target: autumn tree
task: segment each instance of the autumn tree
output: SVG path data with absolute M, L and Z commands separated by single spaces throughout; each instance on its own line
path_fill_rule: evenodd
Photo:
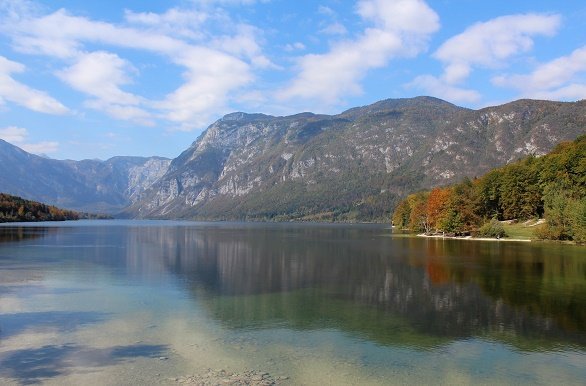
M 449 211 L 450 198 L 452 194 L 452 188 L 434 188 L 429 194 L 427 201 L 427 217 L 429 222 L 430 228 L 437 231 L 441 230 L 441 224 L 444 218 L 448 215 Z

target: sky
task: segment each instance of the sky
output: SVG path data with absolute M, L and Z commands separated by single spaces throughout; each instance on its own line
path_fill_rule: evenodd
M 586 2 L 582 0 L 545 1 L 411 0 L 125 0 L 82 1 L 78 0 L 0 0 L 0 138 L 35 154 L 61 159 L 104 159 L 119 155 L 162 156 L 173 158 L 181 154 L 211 123 L 234 110 L 284 116 L 305 111 L 332 114 L 385 99 L 431 95 L 463 107 L 480 108 L 525 98 L 571 101 L 586 99 Z

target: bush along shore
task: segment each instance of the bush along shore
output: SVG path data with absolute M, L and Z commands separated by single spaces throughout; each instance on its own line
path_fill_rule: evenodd
M 393 226 L 429 236 L 452 237 L 468 237 L 494 239 L 536 239 L 570 241 L 581 244 L 586 243 L 586 134 L 571 142 L 561 143 L 550 153 L 541 157 L 531 156 L 491 171 L 480 178 L 466 179 L 458 184 L 412 194 L 399 203 L 393 214 Z

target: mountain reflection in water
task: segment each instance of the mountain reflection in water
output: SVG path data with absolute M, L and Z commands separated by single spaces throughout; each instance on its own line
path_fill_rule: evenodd
M 20 230 L 15 235 L 0 227 L 0 241 L 19 241 L 21 246 L 42 244 L 43 248 L 31 249 L 29 257 L 39 261 L 49 258 L 53 250 L 72 250 L 68 259 L 105 266 L 122 280 L 155 280 L 171 272 L 185 292 L 214 318 L 230 329 L 290 328 L 297 330 L 337 329 L 359 339 L 365 339 L 381 345 L 395 345 L 426 349 L 456 341 L 477 338 L 509 344 L 521 350 L 533 351 L 572 348 L 582 351 L 586 346 L 586 261 L 583 247 L 542 243 L 511 243 L 429 239 L 394 236 L 383 226 L 360 226 L 297 224 L 164 223 L 121 226 L 89 226 Z M 22 262 L 25 249 L 19 249 L 18 258 Z M 6 253 L 0 260 L 6 262 Z
M 336 328 L 381 344 L 404 345 L 423 348 L 432 347 L 455 340 L 477 337 L 504 342 L 525 350 L 547 350 L 570 345 L 582 350 L 586 344 L 586 262 L 579 247 L 551 244 L 479 242 L 392 237 L 381 227 L 367 227 L 299 225 L 237 225 L 206 228 L 147 228 L 129 234 L 129 244 L 141 249 L 142 259 L 162 259 L 164 266 L 179 277 L 195 299 L 202 300 L 211 314 L 227 326 L 237 328 L 258 328 L 285 327 L 297 329 Z M 135 252 L 127 258 L 137 258 Z

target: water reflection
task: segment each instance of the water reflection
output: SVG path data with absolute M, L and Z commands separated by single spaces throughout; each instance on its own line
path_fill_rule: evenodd
M 107 315 L 97 312 L 81 312 L 59 311 L 46 311 L 44 312 L 38 312 L 4 313 L 0 316 L 1 320 L 0 338 L 4 339 L 13 336 L 20 334 L 28 330 L 45 331 L 69 332 L 84 326 L 97 323 L 105 320 Z
M 52 228 L 43 227 L 41 226 L 37 227 L 7 226 L 2 226 L 0 229 L 0 243 L 15 242 L 19 242 L 28 239 L 33 239 L 42 237 L 46 235 Z M 53 228 L 52 231 L 57 231 Z
M 388 230 L 378 226 L 336 226 L 264 224 L 135 225 L 124 226 L 62 228 L 43 233 L 43 241 L 25 240 L 18 259 L 48 260 L 65 259 L 70 270 L 91 263 L 93 272 L 110 275 L 121 282 L 164 280 L 171 273 L 173 278 L 198 305 L 202 305 L 213 318 L 232 329 L 264 329 L 280 327 L 302 330 L 338 329 L 357 339 L 381 344 L 423 349 L 471 338 L 479 338 L 511 344 L 522 350 L 547 350 L 571 347 L 582 351 L 586 346 L 586 261 L 581 247 L 552 244 L 477 242 L 391 237 Z
M 0 375 L 18 380 L 20 384 L 39 384 L 50 378 L 54 378 L 68 373 L 73 369 L 79 367 L 101 367 L 110 366 L 141 357 L 148 358 L 156 358 L 166 352 L 167 347 L 163 345 L 147 345 L 141 344 L 125 346 L 117 346 L 109 348 L 96 348 L 67 344 L 62 345 L 47 345 L 37 348 L 31 348 L 12 351 L 0 355 Z
M 388 238 L 380 228 L 283 226 L 223 227 L 213 228 L 146 228 L 128 235 L 131 252 L 127 259 L 136 259 L 137 248 L 154 260 L 162 260 L 165 267 L 181 279 L 194 298 L 202 300 L 212 315 L 229 327 L 250 328 L 286 327 L 298 329 L 336 328 L 382 344 L 400 344 L 415 347 L 431 347 L 457 339 L 479 337 L 507 342 L 525 350 L 549 349 L 569 345 L 586 346 L 586 262 L 579 247 L 545 244 L 486 243 L 408 238 Z

